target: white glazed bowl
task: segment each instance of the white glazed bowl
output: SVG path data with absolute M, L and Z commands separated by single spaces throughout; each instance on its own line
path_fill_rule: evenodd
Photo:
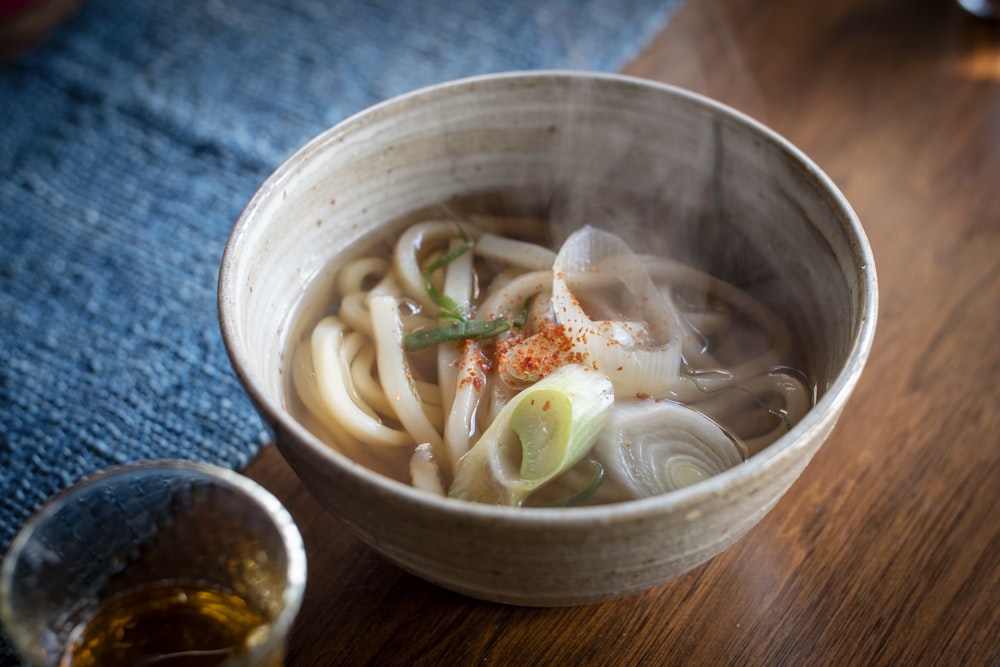
M 219 288 L 221 330 L 234 368 L 285 457 L 312 494 L 378 552 L 410 572 L 455 591 L 498 602 L 544 606 L 583 604 L 619 597 L 653 587 L 711 558 L 742 536 L 776 504 L 829 435 L 861 373 L 873 339 L 878 292 L 870 249 L 856 215 L 831 181 L 795 147 L 755 121 L 706 98 L 668 86 L 621 76 L 571 72 L 527 72 L 485 76 L 441 84 L 393 99 L 355 115 L 315 138 L 289 159 L 260 188 L 238 220 L 223 256 Z M 782 287 L 783 296 L 764 293 L 808 346 L 807 365 L 817 385 L 817 403 L 791 431 L 748 462 L 694 486 L 658 497 L 596 507 L 522 509 L 488 506 L 435 497 L 367 470 L 320 441 L 288 413 L 285 372 L 288 334 L 305 289 L 330 263 L 383 235 L 406 213 L 461 195 L 496 189 L 548 200 L 562 217 L 598 225 L 637 221 L 644 249 L 669 248 L 732 280 Z

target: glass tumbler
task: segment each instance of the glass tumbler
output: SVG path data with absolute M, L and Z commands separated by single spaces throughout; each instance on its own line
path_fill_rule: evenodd
M 247 477 L 220 467 L 186 461 L 150 461 L 114 467 L 91 475 L 53 497 L 28 520 L 11 544 L 0 570 L 0 619 L 11 642 L 26 663 L 40 667 L 77 667 L 149 664 L 165 667 L 172 665 L 278 666 L 283 663 L 287 636 L 300 606 L 306 579 L 306 559 L 302 539 L 289 513 L 274 496 Z

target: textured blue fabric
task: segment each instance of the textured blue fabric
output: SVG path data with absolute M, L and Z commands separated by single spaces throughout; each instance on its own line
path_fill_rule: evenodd
M 91 0 L 43 46 L 0 71 L 0 521 L 0 549 L 5 550 L 20 524 L 45 498 L 85 473 L 115 463 L 151 457 L 193 458 L 235 467 L 245 464 L 268 437 L 230 369 L 219 334 L 215 301 L 218 266 L 227 236 L 243 205 L 267 175 L 309 137 L 371 103 L 427 84 L 473 74 L 513 69 L 566 68 L 614 71 L 635 56 L 668 19 L 681 0 L 516 0 L 332 2 L 328 0 L 206 0 L 202 2 L 154 2 L 150 0 Z M 14 660 L 0 643 L 0 664 Z

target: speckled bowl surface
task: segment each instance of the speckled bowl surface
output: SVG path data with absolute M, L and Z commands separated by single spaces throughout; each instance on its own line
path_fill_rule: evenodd
M 312 140 L 275 171 L 249 203 L 234 228 L 222 262 L 219 289 L 220 326 L 233 366 L 286 458 L 308 489 L 376 551 L 413 574 L 470 596 L 507 603 L 546 606 L 592 603 L 649 589 L 713 557 L 746 533 L 777 503 L 829 435 L 861 373 L 871 346 L 877 309 L 877 283 L 870 249 L 858 219 L 832 181 L 796 148 L 764 126 L 716 102 L 673 87 L 621 76 L 573 72 L 527 72 L 492 75 L 445 83 L 392 99 L 351 117 Z M 597 507 L 515 509 L 474 504 L 431 496 L 365 469 L 320 441 L 289 414 L 285 375 L 290 332 L 306 287 L 331 264 L 393 231 L 392 224 L 410 212 L 463 195 L 497 190 L 550 202 L 566 220 L 608 226 L 655 251 L 667 249 L 725 278 L 775 287 L 766 294 L 807 347 L 807 367 L 817 385 L 817 403 L 791 431 L 749 461 L 701 483 L 668 495 Z

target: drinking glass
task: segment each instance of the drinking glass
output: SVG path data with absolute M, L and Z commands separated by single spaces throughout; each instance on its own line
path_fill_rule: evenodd
M 302 539 L 289 513 L 274 496 L 247 477 L 220 467 L 185 461 L 148 461 L 117 466 L 92 475 L 56 495 L 29 519 L 12 543 L 0 569 L 0 617 L 9 638 L 25 662 L 38 667 L 122 664 L 260 666 L 274 667 L 283 663 L 287 636 L 301 603 L 306 577 L 306 560 Z

